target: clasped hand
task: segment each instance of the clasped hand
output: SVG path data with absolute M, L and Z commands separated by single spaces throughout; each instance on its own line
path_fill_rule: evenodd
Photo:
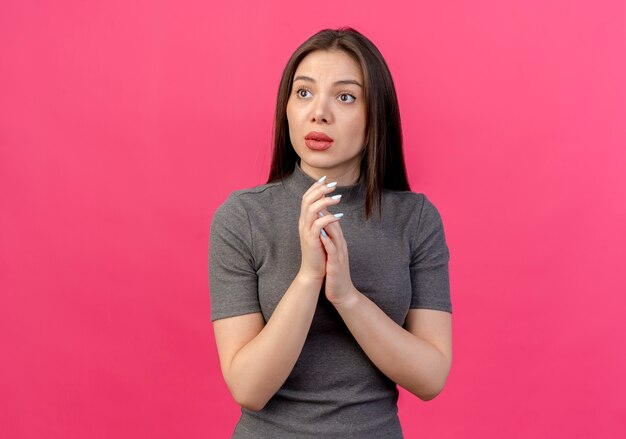
M 326 277 L 325 288 L 325 294 L 328 300 L 335 305 L 343 303 L 355 294 L 355 290 L 351 280 L 349 267 L 348 248 L 339 221 L 343 214 L 331 214 L 326 210 L 329 206 L 339 204 L 342 195 L 326 196 L 335 190 L 336 182 L 326 184 L 324 177 L 311 186 L 303 196 L 299 224 L 302 258 L 300 272 L 320 281 Z

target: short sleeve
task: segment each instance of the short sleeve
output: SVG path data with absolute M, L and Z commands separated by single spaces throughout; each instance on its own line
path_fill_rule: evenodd
M 216 211 L 211 222 L 209 250 L 209 281 L 211 312 L 211 321 L 223 318 L 252 313 L 261 311 L 258 299 L 258 285 L 253 253 L 253 244 L 250 223 L 247 213 L 237 194 L 233 192 L 228 198 Z
M 450 257 L 449 250 L 446 242 L 442 220 L 437 209 L 424 194 L 417 229 L 412 244 L 412 251 L 410 267 L 412 290 L 412 296 L 410 308 L 425 308 L 452 312 L 448 264 Z M 417 205 L 416 210 L 421 208 Z

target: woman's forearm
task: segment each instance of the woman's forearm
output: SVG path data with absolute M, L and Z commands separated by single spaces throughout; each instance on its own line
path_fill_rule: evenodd
M 385 375 L 398 384 L 423 400 L 429 400 L 435 397 L 444 387 L 450 368 L 451 359 L 446 358 L 435 346 L 409 332 L 395 322 L 371 300 L 355 289 L 353 297 L 342 304 L 334 305 L 354 337 L 369 358 Z
M 238 351 L 233 358 L 228 371 L 229 388 L 240 405 L 255 411 L 261 410 L 282 385 L 291 372 L 300 354 L 307 336 L 317 304 L 322 281 L 310 279 L 298 274 L 278 304 L 271 317 L 259 334 Z

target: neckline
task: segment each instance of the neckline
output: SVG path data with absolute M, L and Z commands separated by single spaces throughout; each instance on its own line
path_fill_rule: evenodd
M 328 211 L 344 212 L 348 210 L 353 210 L 364 207 L 366 190 L 365 181 L 361 174 L 359 181 L 352 185 L 336 186 L 335 190 L 327 196 L 342 194 L 340 204 L 330 207 Z M 293 171 L 290 175 L 283 179 L 284 186 L 294 195 L 300 200 L 304 194 L 317 180 L 305 173 L 301 168 L 298 162 L 296 162 Z

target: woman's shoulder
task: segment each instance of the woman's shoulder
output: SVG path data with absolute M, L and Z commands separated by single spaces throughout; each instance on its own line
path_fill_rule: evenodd
M 420 219 L 425 219 L 429 221 L 437 220 L 440 216 L 439 211 L 432 199 L 432 197 L 420 192 L 406 191 L 384 190 L 384 205 L 396 213 L 405 212 L 411 216 Z
M 272 191 L 281 186 L 281 181 L 276 181 L 278 182 L 267 183 L 259 185 L 252 187 L 235 190 L 232 191 L 228 198 L 234 198 L 236 199 L 248 196 L 263 196 L 263 194 L 267 194 Z
M 383 195 L 386 203 L 390 203 L 397 206 L 414 208 L 417 207 L 421 207 L 425 204 L 431 202 L 425 193 L 419 192 L 415 192 L 408 190 L 394 190 L 384 189 Z
M 222 215 L 235 215 L 244 213 L 250 204 L 257 205 L 262 205 L 274 196 L 274 192 L 281 186 L 281 182 L 274 182 L 231 191 L 227 197 L 218 207 L 215 212 L 215 216 Z

